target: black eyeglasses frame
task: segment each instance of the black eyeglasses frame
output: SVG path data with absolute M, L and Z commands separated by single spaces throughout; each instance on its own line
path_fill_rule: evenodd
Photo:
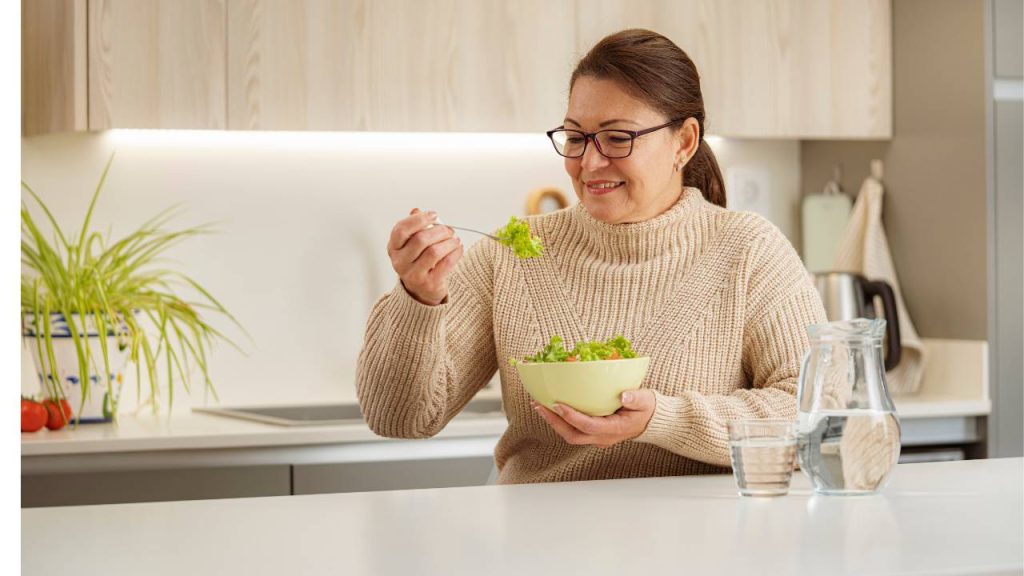
M 575 129 L 568 129 L 563 126 L 547 131 L 546 133 L 557 153 L 561 156 L 568 158 L 581 158 L 585 153 L 589 141 L 593 141 L 598 152 L 603 156 L 610 159 L 618 159 L 625 158 L 631 155 L 634 145 L 635 139 L 639 137 L 687 120 L 684 118 L 678 118 L 657 126 L 637 131 L 621 129 L 603 129 L 592 133 L 588 133 Z M 631 138 L 629 151 L 623 156 L 609 156 L 602 149 L 597 139 L 597 135 L 605 132 L 616 132 L 628 134 Z M 557 145 L 554 140 L 554 134 L 560 132 L 573 132 L 580 134 L 584 137 L 584 143 L 583 148 L 579 155 L 568 156 L 559 151 Z

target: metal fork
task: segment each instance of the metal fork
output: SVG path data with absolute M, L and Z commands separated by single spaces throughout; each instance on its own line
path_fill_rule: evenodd
M 480 234 L 487 237 L 500 242 L 499 238 L 493 235 L 480 231 L 472 229 L 445 224 L 441 224 L 453 229 Z
M 494 240 L 500 242 L 499 238 L 491 234 L 477 230 L 472 229 L 463 227 L 449 225 L 438 220 L 434 223 L 427 227 L 428 229 L 436 225 L 445 226 L 453 229 L 458 230 L 479 234 L 485 236 Z

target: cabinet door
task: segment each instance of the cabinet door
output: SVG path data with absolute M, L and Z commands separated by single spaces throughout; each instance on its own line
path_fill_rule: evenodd
M 890 0 L 739 0 L 724 2 L 709 0 L 589 0 L 579 4 L 577 14 L 577 50 L 582 53 L 607 34 L 629 27 L 650 28 L 668 36 L 691 57 L 700 73 L 708 133 L 730 137 L 813 138 L 890 138 L 891 134 L 891 12 Z
M 259 466 L 149 470 L 122 470 L 106 472 L 88 472 L 30 475 L 21 477 L 21 504 L 23 508 L 34 507 L 125 503 L 289 495 L 291 491 L 290 465 L 265 465 Z
M 224 0 L 89 0 L 89 128 L 93 130 L 116 128 L 217 129 L 226 127 L 225 55 L 226 37 Z
M 298 465 L 293 466 L 293 495 L 310 494 L 415 489 L 485 485 L 493 467 L 493 458 L 489 456 L 417 460 Z
M 511 3 L 500 0 L 305 0 L 285 3 L 268 0 L 228 0 L 228 124 L 231 129 L 430 131 L 540 131 L 557 125 L 564 114 L 566 85 L 572 62 L 573 26 L 571 0 L 528 0 Z
M 1021 24 L 1024 19 L 1024 3 L 1019 0 L 995 0 L 991 6 L 993 25 L 992 37 L 993 45 L 993 72 L 996 77 L 1017 78 L 1024 76 L 1024 32 Z
M 824 4 L 818 0 L 800 0 L 793 9 L 796 37 L 813 38 L 800 44 L 800 57 L 779 81 L 790 83 L 790 123 L 785 133 L 798 138 L 814 138 L 875 139 L 892 137 L 892 33 L 891 0 L 832 0 Z M 780 37 L 776 45 L 781 58 L 786 46 L 794 37 L 784 39 Z
M 284 2 L 273 0 L 227 0 L 228 45 L 227 49 L 228 129 L 325 130 L 366 129 L 365 111 L 370 102 L 366 83 L 367 65 L 364 45 L 367 41 L 365 23 L 367 7 L 363 2 L 322 0 L 299 0 Z
M 45 133 L 87 129 L 86 36 L 86 0 L 22 0 L 21 7 L 21 72 L 22 136 L 28 136 Z

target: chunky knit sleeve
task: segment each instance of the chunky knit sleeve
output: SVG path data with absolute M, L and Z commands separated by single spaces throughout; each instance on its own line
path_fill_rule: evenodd
M 394 289 L 376 302 L 369 316 L 363 347 L 358 360 L 356 384 L 358 398 L 364 418 L 372 430 L 380 436 L 403 438 L 423 438 L 435 435 L 455 416 L 490 379 L 497 370 L 492 317 L 492 257 L 486 242 L 479 242 L 470 248 L 453 271 L 449 280 L 449 296 L 445 304 L 434 306 L 425 305 L 412 298 L 399 281 Z
M 750 418 L 778 418 L 795 419 L 797 382 L 802 358 L 809 346 L 806 330 L 807 325 L 825 321 L 825 311 L 808 273 L 788 240 L 773 226 L 768 225 L 752 244 L 740 266 L 736 281 L 745 283 L 746 300 L 742 357 L 743 370 L 748 386 L 728 394 L 707 394 L 691 391 L 672 396 L 656 393 L 657 405 L 646 431 L 636 440 L 654 444 L 688 458 L 724 467 L 730 466 L 727 424 L 730 420 Z

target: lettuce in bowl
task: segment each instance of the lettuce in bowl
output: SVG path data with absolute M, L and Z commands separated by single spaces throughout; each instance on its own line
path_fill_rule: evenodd
M 610 360 L 636 358 L 637 354 L 633 349 L 630 341 L 621 335 L 616 336 L 604 342 L 596 341 L 581 341 L 571 350 L 565 349 L 563 338 L 555 334 L 546 346 L 539 352 L 523 359 L 523 362 L 534 363 L 541 363 Z

